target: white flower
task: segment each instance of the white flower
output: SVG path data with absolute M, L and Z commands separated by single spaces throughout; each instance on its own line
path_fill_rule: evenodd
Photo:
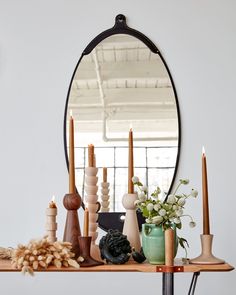
M 178 205 L 183 206 L 184 206 L 186 202 L 184 197 L 180 198 L 178 201 Z
M 166 214 L 166 210 L 162 208 L 162 209 L 159 210 L 159 215 L 161 216 L 165 216 Z
M 174 218 L 174 220 L 173 220 L 175 224 L 179 224 L 181 222 L 179 218 Z
M 146 200 L 146 196 L 144 192 L 141 192 L 139 195 L 139 199 L 142 203 L 143 202 Z
M 180 217 L 181 216 L 183 215 L 183 210 L 182 209 L 178 209 L 176 212 L 176 216 Z
M 171 194 L 171 195 L 168 196 L 167 203 L 170 204 L 174 204 L 176 200 L 175 196 Z
M 157 211 L 160 209 L 160 204 L 159 203 L 154 205 L 154 210 Z
M 152 223 L 156 224 L 160 224 L 163 220 L 163 217 L 161 216 L 156 216 L 152 218 Z
M 172 208 L 173 210 L 177 210 L 178 208 L 178 206 L 177 205 L 173 205 Z
M 138 183 L 139 182 L 139 178 L 137 176 L 133 176 L 132 179 L 133 184 L 134 183 Z
M 190 227 L 193 228 L 197 225 L 196 224 L 194 221 L 191 221 L 189 224 Z
M 144 220 L 146 221 L 144 222 L 148 223 L 152 223 L 152 220 L 148 218 Z
M 147 206 L 147 210 L 149 211 L 153 211 L 154 205 L 152 203 L 148 203 Z
M 169 219 L 170 222 L 174 222 L 174 217 L 172 217 L 170 218 Z
M 143 185 L 141 188 L 141 189 L 143 192 L 147 192 L 147 186 Z
M 197 197 L 198 193 L 198 191 L 193 189 L 192 190 L 190 195 L 195 198 Z
M 187 185 L 189 183 L 189 179 L 180 179 L 181 184 Z
M 142 202 L 140 200 L 136 200 L 134 203 L 134 205 L 138 205 Z

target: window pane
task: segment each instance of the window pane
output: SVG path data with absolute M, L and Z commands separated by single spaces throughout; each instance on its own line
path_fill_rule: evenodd
M 165 193 L 167 193 L 169 189 L 171 182 L 173 178 L 174 169 L 157 169 L 149 168 L 148 171 L 148 183 L 149 183 L 148 187 L 149 193 L 152 193 L 156 188 L 158 185 L 161 189 L 163 198 L 165 195 Z
M 128 148 L 124 147 L 124 148 L 117 147 L 116 149 L 115 147 L 115 166 L 118 167 L 128 167 Z
M 134 165 L 137 167 L 146 167 L 147 163 L 146 162 L 146 149 L 141 147 L 137 147 L 139 148 L 134 148 Z
M 122 204 L 122 199 L 124 194 L 127 193 L 127 187 L 128 180 L 127 182 L 128 176 L 128 172 L 127 168 L 116 168 L 115 173 L 115 179 L 116 183 L 115 190 L 115 211 L 124 211 L 124 208 Z
M 152 168 L 161 167 L 174 167 L 176 162 L 177 150 L 177 148 L 176 147 L 172 147 L 164 148 L 166 147 L 162 148 L 148 148 L 147 154 L 148 162 L 148 167 L 154 167 Z

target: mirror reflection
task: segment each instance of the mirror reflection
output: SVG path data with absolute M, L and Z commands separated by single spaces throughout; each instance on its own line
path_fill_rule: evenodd
M 98 175 L 100 184 L 103 178 L 103 167 L 107 167 L 107 180 L 110 184 L 110 200 L 109 208 L 110 212 L 123 212 L 122 197 L 127 192 L 128 176 L 128 132 L 132 126 L 134 141 L 134 175 L 138 176 L 142 182 L 147 185 L 149 190 L 153 191 L 158 184 L 162 189 L 162 193 L 168 192 L 173 179 L 178 151 L 178 118 L 176 100 L 172 84 L 165 66 L 158 54 L 153 53 L 144 43 L 129 35 L 118 34 L 108 37 L 96 46 L 90 54 L 84 55 L 79 64 L 74 76 L 70 91 L 67 112 L 67 122 L 69 122 L 70 113 L 72 109 L 75 126 L 75 152 L 76 186 L 84 201 L 85 194 L 84 187 L 84 170 L 88 162 L 88 145 L 92 143 L 95 147 L 96 165 L 99 169 Z M 99 201 L 101 195 L 99 187 Z

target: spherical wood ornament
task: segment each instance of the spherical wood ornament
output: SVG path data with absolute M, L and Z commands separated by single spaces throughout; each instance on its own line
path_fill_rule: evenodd
M 68 210 L 78 210 L 80 207 L 82 202 L 81 198 L 79 194 L 75 193 L 76 194 L 66 194 L 64 197 L 63 201 L 64 207 Z

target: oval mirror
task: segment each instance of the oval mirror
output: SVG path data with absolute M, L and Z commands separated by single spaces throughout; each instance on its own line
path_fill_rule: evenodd
M 162 189 L 163 197 L 169 192 L 172 186 L 177 169 L 180 145 L 180 118 L 176 91 L 173 81 L 166 63 L 156 46 L 143 34 L 128 27 L 124 15 L 117 15 L 115 26 L 97 36 L 85 49 L 76 67 L 72 77 L 68 93 L 65 111 L 64 134 L 66 159 L 68 164 L 68 125 L 71 109 L 73 113 L 75 128 L 75 163 L 76 187 L 85 203 L 84 169 L 87 165 L 87 154 L 88 144 L 94 144 L 98 170 L 99 186 L 102 181 L 103 167 L 107 167 L 107 180 L 110 184 L 108 207 L 99 212 L 99 217 L 98 221 L 101 228 L 105 229 L 114 228 L 122 229 L 124 218 L 124 209 L 121 202 L 123 195 L 127 192 L 128 178 L 128 133 L 131 125 L 133 130 L 134 144 L 134 175 L 138 176 L 143 184 L 147 185 L 150 192 L 154 191 L 157 185 Z M 99 201 L 101 201 L 101 194 L 99 189 Z

